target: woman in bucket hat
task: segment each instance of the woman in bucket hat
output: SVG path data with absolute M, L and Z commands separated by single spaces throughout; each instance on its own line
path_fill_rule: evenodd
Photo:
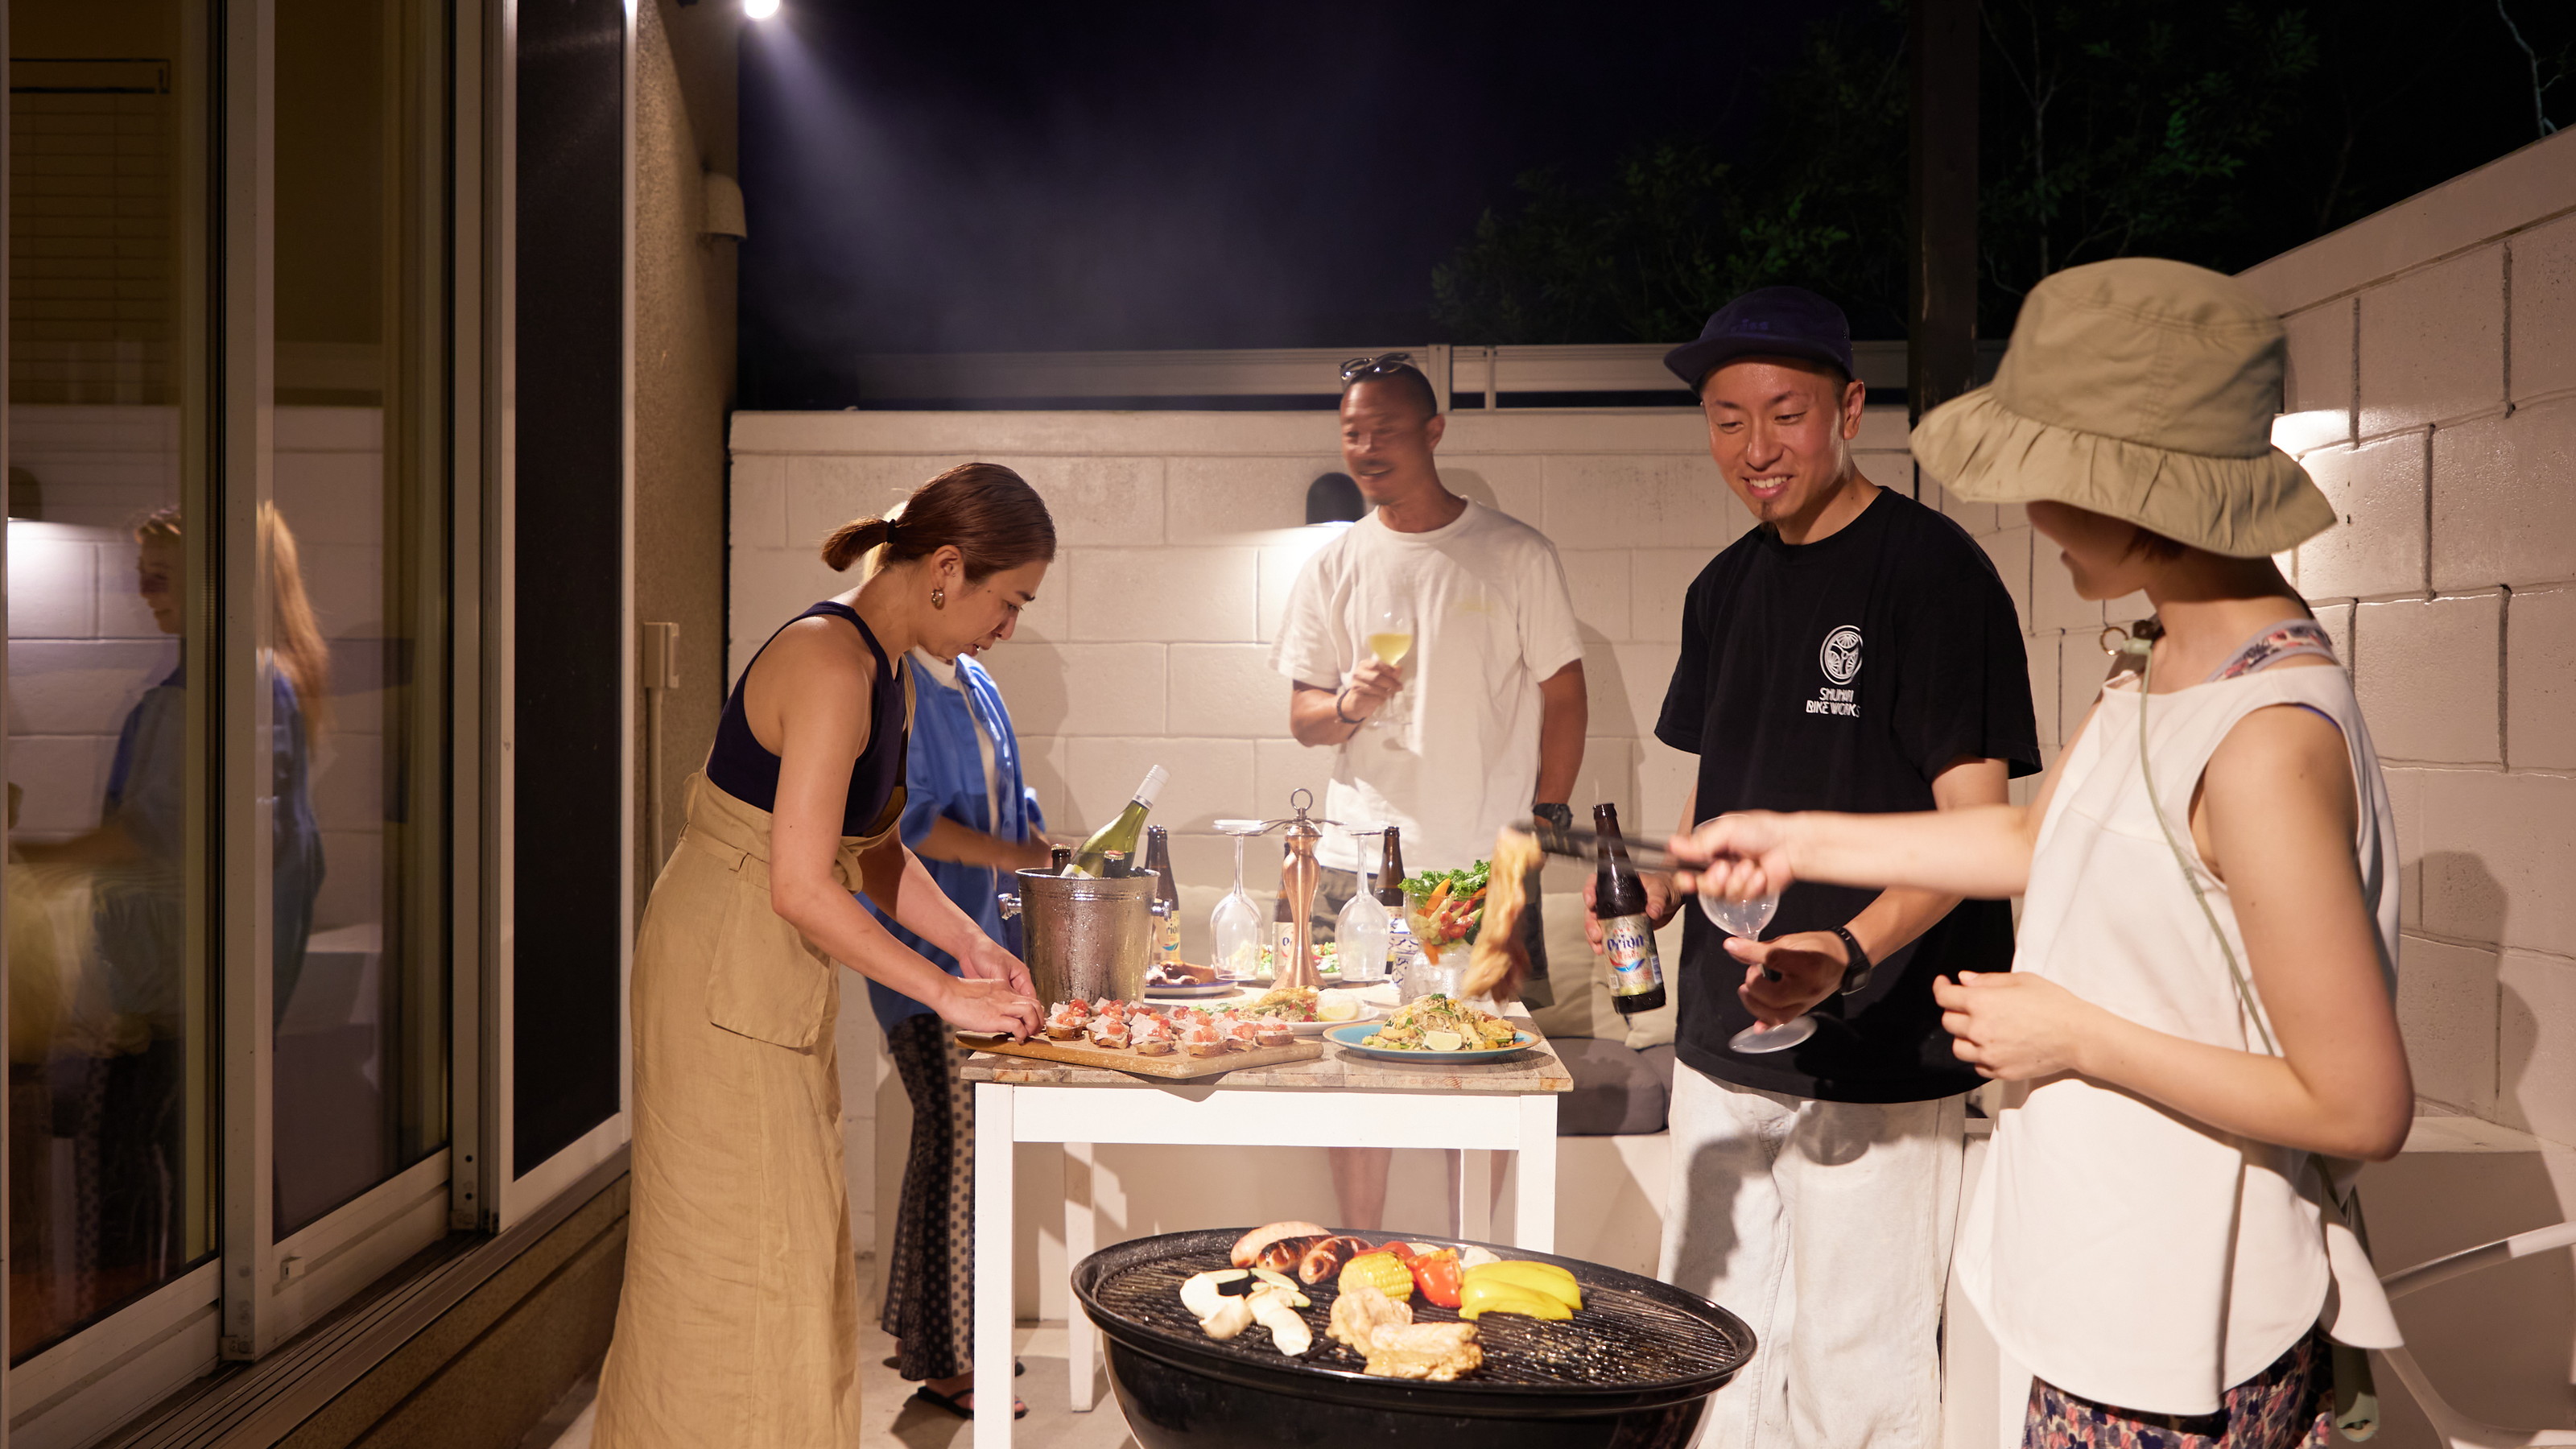
M 2392 1004 L 2400 874 L 2387 792 L 2346 671 L 2272 557 L 2332 525 L 2334 511 L 2296 463 L 2268 442 L 2285 359 L 2280 323 L 2230 278 L 2167 260 L 2120 259 L 2052 275 L 2027 300 L 1995 383 L 1930 412 L 1912 438 L 1923 468 L 1962 499 L 2024 505 L 2089 600 L 2145 591 L 2157 617 L 2104 637 L 2121 662 L 2028 806 L 1910 816 L 1740 815 L 1714 820 L 1675 846 L 1711 867 L 1684 887 L 1740 897 L 1804 879 L 2026 896 L 2014 971 L 1939 987 L 1958 1056 L 2009 1085 L 1976 1202 L 1960 1232 L 1957 1269 L 2001 1344 L 2035 1372 L 2026 1444 L 2282 1446 L 2325 1443 L 2331 1339 L 2359 1347 L 2393 1347 L 2397 1329 L 2344 1216 L 2357 1161 L 2392 1157 L 2411 1125 L 2412 1087 Z

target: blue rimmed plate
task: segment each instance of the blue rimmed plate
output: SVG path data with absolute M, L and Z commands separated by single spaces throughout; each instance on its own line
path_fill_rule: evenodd
M 1444 1052 L 1373 1047 L 1365 1044 L 1366 1038 L 1378 1029 L 1378 1023 L 1368 1022 L 1333 1027 L 1324 1033 L 1325 1039 L 1350 1052 L 1374 1058 L 1419 1064 L 1472 1063 L 1500 1060 L 1536 1045 L 1539 1039 L 1528 1031 L 1516 1031 L 1514 1044 L 1508 1047 L 1483 1050 Z

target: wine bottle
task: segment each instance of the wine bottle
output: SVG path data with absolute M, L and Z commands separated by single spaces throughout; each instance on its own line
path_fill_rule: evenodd
M 1069 874 L 1097 877 L 1106 875 L 1106 858 L 1113 850 L 1132 860 L 1142 840 L 1147 817 L 1160 790 L 1168 778 L 1167 771 L 1160 765 L 1150 768 L 1132 799 L 1117 817 L 1093 833 L 1075 853 Z
M 1171 865 L 1168 830 L 1163 825 L 1148 826 L 1146 868 L 1155 875 L 1154 898 L 1164 904 L 1166 910 L 1155 924 L 1153 964 L 1176 966 L 1181 960 L 1179 899 Z
M 1279 980 L 1297 953 L 1297 935 L 1292 903 L 1284 889 L 1275 899 L 1270 936 L 1271 952 L 1271 975 L 1273 980 Z
M 1598 837 L 1594 913 L 1602 928 L 1605 953 L 1613 966 L 1612 1005 L 1623 1015 L 1658 1009 L 1666 1004 L 1667 994 L 1642 880 L 1628 857 L 1618 823 L 1615 805 L 1606 803 L 1594 807 L 1595 828 Z

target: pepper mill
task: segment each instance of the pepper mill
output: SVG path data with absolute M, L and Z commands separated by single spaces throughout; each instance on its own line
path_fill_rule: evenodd
M 1320 988 L 1321 982 L 1313 960 L 1312 909 L 1321 871 L 1313 852 L 1323 832 L 1309 814 L 1313 801 L 1311 792 L 1302 788 L 1291 793 L 1293 818 L 1286 822 L 1282 872 L 1282 891 L 1294 910 L 1294 961 L 1273 961 L 1273 988 Z

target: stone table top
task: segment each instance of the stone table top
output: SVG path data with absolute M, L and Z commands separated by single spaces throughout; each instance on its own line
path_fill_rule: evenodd
M 1351 1089 L 1387 1091 L 1523 1094 L 1570 1091 L 1574 1081 L 1550 1042 L 1523 1013 L 1506 1009 L 1504 1018 L 1539 1040 L 1516 1055 L 1488 1063 L 1442 1063 L 1430 1052 L 1419 1065 L 1350 1053 L 1328 1041 L 1322 1058 L 1236 1070 L 1211 1076 L 1179 1080 L 1151 1078 L 1110 1069 L 982 1052 L 971 1053 L 960 1073 L 964 1081 L 1021 1085 L 1257 1089 Z

